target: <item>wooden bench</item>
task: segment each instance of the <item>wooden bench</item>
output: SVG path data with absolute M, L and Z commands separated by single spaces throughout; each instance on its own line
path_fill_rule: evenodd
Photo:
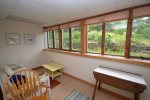
M 94 100 L 96 90 L 98 82 L 99 82 L 99 86 L 98 87 L 100 91 L 100 87 L 101 83 L 102 83 L 113 86 L 117 88 L 121 89 L 131 92 L 135 93 L 134 94 L 134 100 L 139 100 L 140 96 L 139 98 L 140 92 L 141 94 L 144 90 L 144 88 L 145 90 L 147 85 L 146 83 L 142 76 L 140 75 L 135 74 L 126 72 L 113 69 L 104 67 L 100 67 L 96 68 L 93 72 L 94 76 L 96 80 L 95 87 L 93 95 L 92 100 Z

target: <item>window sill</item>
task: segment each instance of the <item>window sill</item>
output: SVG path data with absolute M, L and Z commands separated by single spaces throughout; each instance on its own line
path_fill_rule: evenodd
M 150 61 L 148 60 L 144 60 L 132 58 L 128 58 L 115 56 L 105 55 L 94 54 L 88 53 L 82 54 L 79 52 L 73 52 L 60 50 L 52 49 L 44 49 L 44 51 L 49 51 L 61 53 L 67 54 L 71 55 L 84 57 L 91 58 L 99 59 L 113 61 L 124 63 L 126 63 L 138 65 L 150 67 Z

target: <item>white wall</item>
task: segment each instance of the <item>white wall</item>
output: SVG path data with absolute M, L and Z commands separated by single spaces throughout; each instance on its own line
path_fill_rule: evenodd
M 123 63 L 115 62 L 111 61 L 101 60 L 89 58 L 80 57 L 76 56 L 68 55 L 60 53 L 56 53 L 48 51 L 43 51 L 45 52 L 46 62 L 44 63 L 47 63 L 51 61 L 57 62 L 64 65 L 65 66 L 64 71 L 65 72 L 72 75 L 89 82 L 95 84 L 95 80 L 93 76 L 93 71 L 96 67 L 101 66 L 109 67 L 112 68 L 121 70 L 126 71 L 143 75 L 143 76 L 146 81 L 148 85 L 146 90 L 140 95 L 141 99 L 139 100 L 149 100 L 150 96 L 150 77 L 149 79 L 150 72 L 150 68 L 148 67 L 134 65 Z M 110 90 L 123 95 L 128 97 L 133 98 L 133 94 L 128 92 L 111 87 L 103 84 L 102 87 L 104 87 Z M 91 91 L 93 91 L 92 89 Z
M 43 30 L 42 26 L 33 24 L 25 23 L 16 21 L 6 20 L 0 20 L 0 65 L 5 64 L 11 64 L 21 62 L 25 64 L 28 64 L 30 68 L 35 67 L 37 67 L 44 63 L 44 57 L 42 53 L 42 49 L 44 48 L 44 41 L 43 34 L 42 30 Z M 21 35 L 21 44 L 19 45 L 7 45 L 6 43 L 5 36 L 6 36 L 5 32 L 20 33 Z M 24 34 L 35 34 L 36 38 L 36 44 L 34 45 L 25 45 L 24 42 Z

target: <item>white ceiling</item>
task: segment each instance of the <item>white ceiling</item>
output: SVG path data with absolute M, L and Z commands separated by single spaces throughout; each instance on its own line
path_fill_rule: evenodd
M 21 18 L 25 20 L 26 19 L 31 20 L 35 22 L 40 23 L 44 26 L 57 24 L 66 22 L 87 17 L 104 13 L 108 12 L 125 8 L 129 7 L 143 4 L 150 3 L 150 0 L 0 0 L 0 19 L 4 19 L 7 18 L 8 15 L 17 18 Z

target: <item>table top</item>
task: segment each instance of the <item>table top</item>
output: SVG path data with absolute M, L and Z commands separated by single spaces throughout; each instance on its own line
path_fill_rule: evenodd
M 136 83 L 141 84 L 146 86 L 147 85 L 144 79 L 141 75 L 134 74 L 127 72 L 117 70 L 109 68 L 103 67 L 99 67 L 95 69 L 94 72 L 100 73 L 106 75 L 117 78 L 129 81 Z
M 52 62 L 50 62 L 50 63 L 42 65 L 43 67 L 51 71 L 56 71 L 61 69 L 65 67 L 64 66 L 60 64 Z

